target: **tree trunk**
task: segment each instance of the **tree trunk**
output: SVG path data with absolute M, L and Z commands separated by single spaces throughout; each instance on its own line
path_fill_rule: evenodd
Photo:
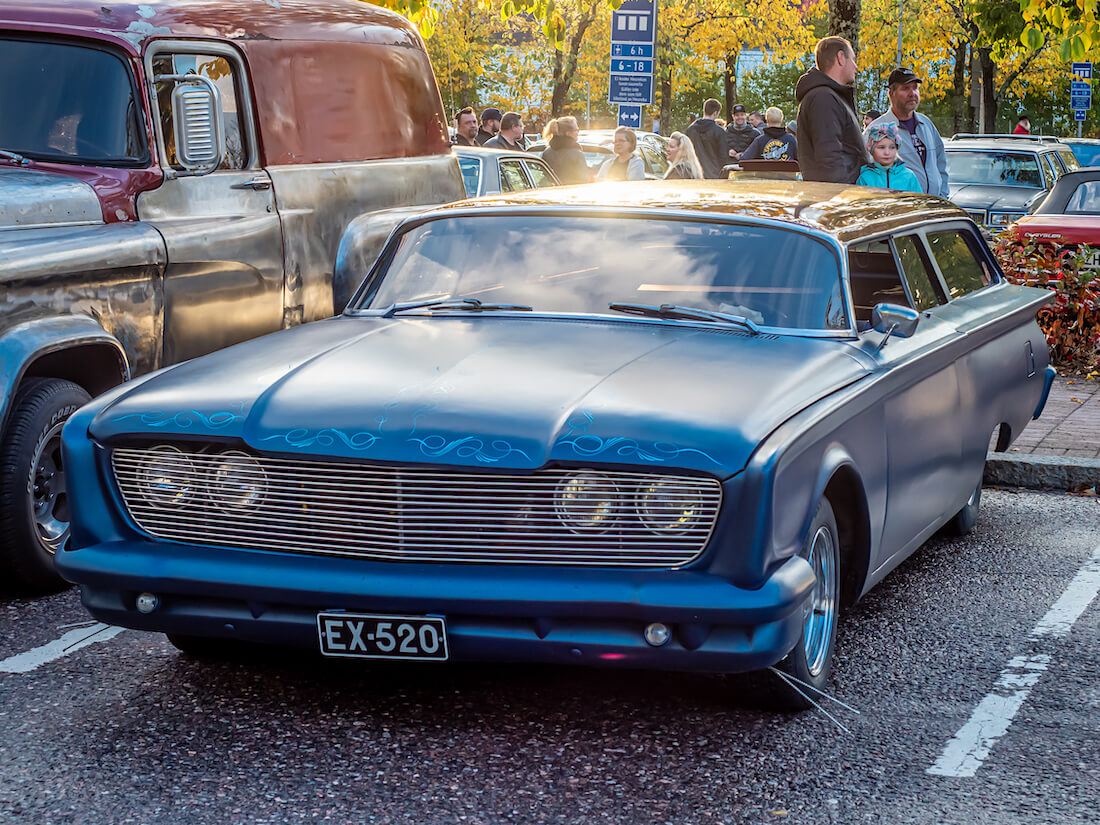
M 660 108 L 659 112 L 660 132 L 667 136 L 673 131 L 672 124 L 672 79 L 673 67 L 671 61 L 662 59 L 660 66 Z
M 599 5 L 604 0 L 589 0 L 589 4 L 580 10 L 576 23 L 576 29 L 568 41 L 568 51 L 555 50 L 553 62 L 552 81 L 551 117 L 559 117 L 565 114 L 565 110 L 577 66 L 579 52 L 588 29 L 597 16 Z
M 955 134 L 970 131 L 971 127 L 967 103 L 966 71 L 967 45 L 965 41 L 957 44 L 954 51 L 953 98 L 953 112 L 952 127 Z
M 828 35 L 833 36 L 845 37 L 851 44 L 854 51 L 858 56 L 861 6 L 861 0 L 829 0 L 829 10 Z
M 737 102 L 737 77 L 736 70 L 739 57 L 739 52 L 727 53 L 725 60 L 725 69 L 723 77 L 724 87 L 725 119 L 728 121 L 732 119 L 732 108 Z
M 981 67 L 982 83 L 982 109 L 984 118 L 981 128 L 982 132 L 988 134 L 996 133 L 996 119 L 999 106 L 994 80 L 996 66 L 992 59 L 990 47 L 982 47 L 978 50 Z

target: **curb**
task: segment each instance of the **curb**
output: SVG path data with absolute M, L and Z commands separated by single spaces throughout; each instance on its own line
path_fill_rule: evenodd
M 988 453 L 983 479 L 985 485 L 1042 489 L 1072 490 L 1083 487 L 1096 487 L 1100 492 L 1100 459 L 1075 458 L 1035 455 L 1007 455 L 1003 453 Z

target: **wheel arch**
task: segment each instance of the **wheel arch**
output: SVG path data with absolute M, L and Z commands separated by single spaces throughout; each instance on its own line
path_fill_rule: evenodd
M 821 495 L 828 499 L 836 519 L 840 545 L 842 578 L 840 584 L 841 603 L 845 606 L 853 605 L 862 594 L 869 570 L 871 544 L 869 511 L 866 494 L 862 479 L 850 458 L 835 450 L 827 458 L 822 474 Z
M 127 380 L 130 376 L 129 365 L 121 343 L 90 317 L 75 315 L 31 321 L 11 328 L 0 336 L 0 425 L 6 431 L 13 398 L 27 379 L 42 377 L 66 379 L 82 387 L 93 397 Z

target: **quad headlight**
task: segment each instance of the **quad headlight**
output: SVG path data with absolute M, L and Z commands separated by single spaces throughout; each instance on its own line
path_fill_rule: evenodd
M 637 509 L 638 517 L 644 526 L 655 532 L 663 534 L 682 532 L 698 526 L 703 505 L 697 494 L 684 490 L 683 486 L 671 481 L 656 481 L 641 488 L 637 501 Z
M 196 479 L 194 465 L 190 458 L 177 448 L 167 445 L 160 445 L 149 450 L 138 470 L 138 480 L 139 488 L 152 505 L 165 509 L 180 506 L 189 502 L 195 495 Z
M 228 451 L 219 455 L 210 473 L 210 487 L 208 494 L 217 507 L 230 512 L 238 512 L 251 509 L 263 501 L 268 491 L 268 483 L 266 475 L 261 465 L 254 457 L 239 451 Z
M 593 528 L 608 527 L 618 516 L 619 491 L 613 481 L 607 476 L 592 472 L 582 472 L 570 476 L 559 483 L 555 496 L 555 507 L 560 518 L 565 525 L 571 528 Z

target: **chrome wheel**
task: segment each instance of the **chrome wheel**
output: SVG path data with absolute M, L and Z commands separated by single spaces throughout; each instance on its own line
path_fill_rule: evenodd
M 832 651 L 832 636 L 835 630 L 836 594 L 836 549 L 833 536 L 827 525 L 820 525 L 812 539 L 807 560 L 813 569 L 816 579 L 803 629 L 803 640 L 806 662 L 810 675 L 817 677 L 824 669 Z
M 69 535 L 70 523 L 66 481 L 61 458 L 61 432 L 64 424 L 63 420 L 53 426 L 44 436 L 37 446 L 32 460 L 28 488 L 38 536 L 47 552 L 54 554 L 63 546 Z

